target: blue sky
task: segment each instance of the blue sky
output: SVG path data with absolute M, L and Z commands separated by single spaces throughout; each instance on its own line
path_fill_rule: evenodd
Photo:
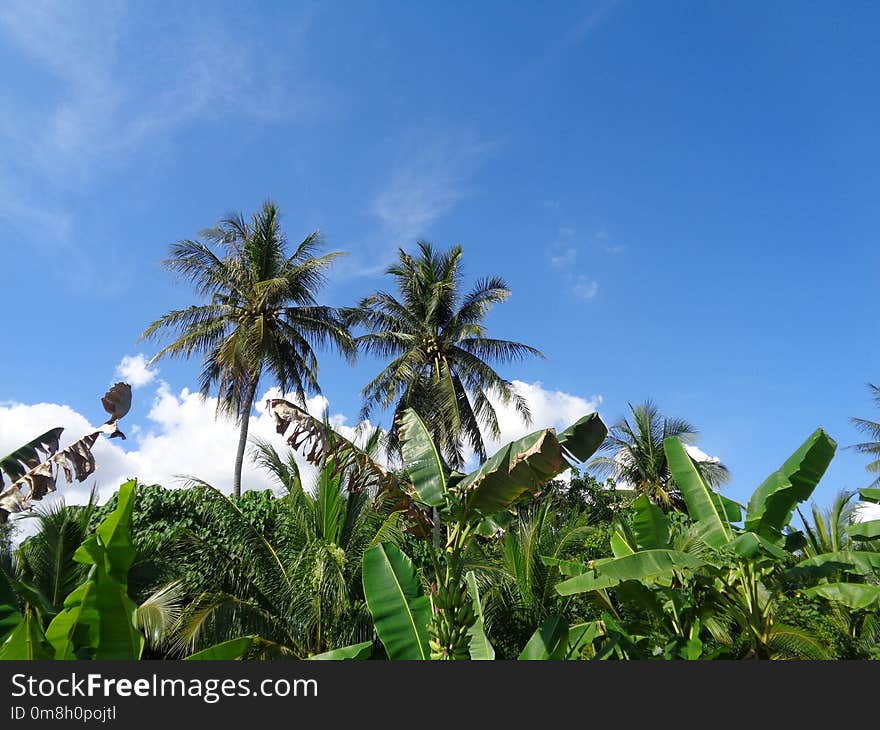
M 5 356 L 0 364 L 0 435 L 11 449 L 49 416 L 31 417 L 42 402 L 98 422 L 97 402 L 122 358 L 155 349 L 135 341 L 148 322 L 192 298 L 159 264 L 172 241 L 192 236 L 230 210 L 252 211 L 268 196 L 280 203 L 291 240 L 322 229 L 328 249 L 350 251 L 324 294 L 325 302 L 347 304 L 379 286 L 396 249 L 425 237 L 440 246 L 462 243 L 469 277 L 500 273 L 514 292 L 489 318 L 493 333 L 533 344 L 548 358 L 501 369 L 507 377 L 596 404 L 607 422 L 623 414 L 627 403 L 653 397 L 664 411 L 696 423 L 704 451 L 719 456 L 734 472 L 728 495 L 742 500 L 820 424 L 844 446 L 859 440 L 847 417 L 875 417 L 865 383 L 880 381 L 876 295 L 880 99 L 876 93 L 878 7 L 869 3 L 619 2 L 568 3 L 81 3 L 8 2 L 0 10 L 0 239 L 3 255 Z M 199 363 L 162 362 L 158 376 L 136 391 L 129 450 L 163 435 L 162 409 L 194 383 Z M 321 382 L 332 411 L 355 421 L 359 390 L 378 365 L 366 359 L 353 370 L 328 353 L 321 360 Z M 827 502 L 838 489 L 865 486 L 864 458 L 841 449 L 816 496 Z M 199 462 L 173 467 L 192 474 Z

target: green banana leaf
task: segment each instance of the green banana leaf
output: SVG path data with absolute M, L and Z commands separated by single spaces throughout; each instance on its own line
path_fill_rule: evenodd
M 129 531 L 135 496 L 136 481 L 131 480 L 120 487 L 116 509 L 100 524 L 95 533 L 86 540 L 74 554 L 75 561 L 93 565 L 86 580 L 66 597 L 63 610 L 53 618 L 46 631 L 46 637 L 55 650 L 56 659 L 92 658 L 97 659 L 139 659 L 144 645 L 144 636 L 137 627 L 136 606 L 127 593 L 127 572 L 134 558 Z
M 691 518 L 698 528 L 704 541 L 711 547 L 719 548 L 731 541 L 731 530 L 724 511 L 712 496 L 712 491 L 701 477 L 693 461 L 678 438 L 667 438 L 664 442 L 664 449 L 671 474 L 681 490 Z
M 576 624 L 569 627 L 568 641 L 568 645 L 565 658 L 568 660 L 576 660 L 580 659 L 583 648 L 590 644 L 603 633 L 601 623 L 597 621 Z
M 467 475 L 459 483 L 457 488 L 468 494 L 466 503 L 468 508 L 486 516 L 506 510 L 528 492 L 535 492 L 560 473 L 570 467 L 563 457 L 561 448 L 552 429 L 545 429 L 528 435 L 503 447 L 477 470 Z
M 880 609 L 880 586 L 866 584 L 840 583 L 823 584 L 803 590 L 802 593 L 810 597 L 822 597 L 826 599 L 843 605 L 854 610 L 863 609 L 876 610 Z
M 409 558 L 391 543 L 383 543 L 367 549 L 363 556 L 362 578 L 366 601 L 378 634 L 390 659 L 425 660 L 430 658 L 428 627 L 431 620 L 431 606 L 428 597 L 424 595 L 413 565 Z
M 632 532 L 625 523 L 618 522 L 615 526 L 614 530 L 610 539 L 610 547 L 614 557 L 623 557 L 627 555 L 631 555 L 635 553 L 636 539 Z
M 829 568 L 825 575 L 837 572 L 845 572 L 868 576 L 880 569 L 880 553 L 864 551 L 847 551 L 840 551 L 821 554 L 804 560 L 798 563 L 789 571 L 796 575 L 799 569 L 815 567 L 820 568 Z
M 573 559 L 562 559 L 550 556 L 540 556 L 541 563 L 549 567 L 556 567 L 562 575 L 571 577 L 582 574 L 587 571 L 587 567 L 585 563 L 581 561 Z
M 607 428 L 600 418 L 598 414 L 594 412 L 585 416 L 558 434 L 557 439 L 564 452 L 575 462 L 584 462 L 595 453 L 604 440 L 607 434 Z
M 873 503 L 880 503 L 880 488 L 863 488 L 859 490 L 861 500 Z
M 58 426 L 38 436 L 6 456 L 0 459 L 0 488 L 4 484 L 2 473 L 4 471 L 13 483 L 29 471 L 39 465 L 45 456 L 53 454 L 58 450 L 60 437 L 64 429 Z
M 483 610 L 476 578 L 473 571 L 469 571 L 465 577 L 468 592 L 473 602 L 476 619 L 475 623 L 467 630 L 470 637 L 469 650 L 471 660 L 494 660 L 495 652 L 485 632 Z
M 440 506 L 444 504 L 449 471 L 424 422 L 413 409 L 406 409 L 400 420 L 401 453 L 414 488 L 421 502 L 430 506 Z
M 369 659 L 372 653 L 372 642 L 368 641 L 353 645 L 342 647 L 306 658 L 309 660 L 364 660 Z
M 628 556 L 592 561 L 593 570 L 557 584 L 556 591 L 561 595 L 565 596 L 612 587 L 623 581 L 653 579 L 674 575 L 677 570 L 700 568 L 705 562 L 695 555 L 671 550 L 659 549 L 640 551 Z
M 10 584 L 4 571 L 0 567 L 0 643 L 18 626 L 22 619 L 22 615 L 19 609 L 17 597 Z
M 0 660 L 45 660 L 54 658 L 54 650 L 46 640 L 39 620 L 32 611 L 27 610 L 24 616 L 17 626 L 0 645 Z
M 856 540 L 865 541 L 872 540 L 880 538 L 880 520 L 873 520 L 869 521 L 856 523 L 847 526 L 846 531 L 850 537 Z
M 128 573 L 136 554 L 130 537 L 130 524 L 135 500 L 136 480 L 131 480 L 120 486 L 117 499 L 117 506 L 100 524 L 93 535 L 86 539 L 74 554 L 74 560 L 81 563 L 102 566 L 109 575 L 123 586 L 127 586 Z
M 254 635 L 247 635 L 222 642 L 208 647 L 183 658 L 186 660 L 191 661 L 210 660 L 236 660 L 241 658 L 254 644 L 258 637 Z
M 643 494 L 634 501 L 631 506 L 633 512 L 632 529 L 639 549 L 660 549 L 669 548 L 670 534 L 669 520 L 660 508 L 652 502 Z
M 810 497 L 834 456 L 838 444 L 820 427 L 792 454 L 779 469 L 768 477 L 753 494 L 747 506 L 745 524 L 745 529 L 756 533 L 770 540 L 777 541 L 781 538 L 783 529 L 789 524 L 796 505 Z
M 741 557 L 748 558 L 753 558 L 760 553 L 770 555 L 778 559 L 785 560 L 789 558 L 790 554 L 779 546 L 755 533 L 751 532 L 745 532 L 740 534 L 730 542 L 728 546 L 733 552 Z
M 735 501 L 728 498 L 712 490 L 710 493 L 718 511 L 725 517 L 728 524 L 733 524 L 741 522 L 743 518 L 743 513 L 744 507 Z
M 476 533 L 482 537 L 491 538 L 498 534 L 499 531 L 507 528 L 511 523 L 514 516 L 511 511 L 504 511 L 481 519 L 476 528 Z
M 554 614 L 549 617 L 534 633 L 519 656 L 518 660 L 559 660 L 565 658 L 568 650 L 568 643 L 569 629 L 568 624 L 562 616 Z

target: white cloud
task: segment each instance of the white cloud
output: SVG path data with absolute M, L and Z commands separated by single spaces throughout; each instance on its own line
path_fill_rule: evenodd
M 716 456 L 712 456 L 706 453 L 696 446 L 689 444 L 684 444 L 685 451 L 696 461 L 700 462 L 721 463 L 719 458 Z
M 599 286 L 598 282 L 584 275 L 579 275 L 576 279 L 572 287 L 572 293 L 578 298 L 584 300 L 590 300 L 596 297 L 599 291 Z
M 134 356 L 128 355 L 124 356 L 116 368 L 115 372 L 116 376 L 120 378 L 136 389 L 144 386 L 152 382 L 158 373 L 158 368 L 149 367 L 147 359 L 144 355 L 140 353 Z
M 854 518 L 856 522 L 865 522 L 873 520 L 880 520 L 880 504 L 878 504 L 867 502 L 859 502 L 856 507 Z

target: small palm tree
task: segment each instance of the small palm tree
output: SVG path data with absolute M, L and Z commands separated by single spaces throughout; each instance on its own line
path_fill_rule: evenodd
M 855 450 L 872 458 L 866 468 L 872 475 L 877 475 L 870 486 L 875 487 L 880 486 L 880 422 L 851 416 L 850 421 L 859 431 L 868 435 L 871 440 L 851 446 Z M 872 394 L 872 399 L 876 406 L 880 406 L 880 387 L 873 384 L 868 384 Z
M 841 491 L 836 496 L 830 508 L 823 510 L 814 502 L 811 506 L 813 520 L 811 524 L 804 516 L 799 507 L 797 509 L 806 533 L 806 543 L 803 549 L 806 556 L 811 557 L 828 553 L 860 548 L 859 544 L 850 540 L 846 528 L 853 523 L 857 505 L 852 501 L 857 493 L 850 491 Z
M 368 490 L 348 494 L 333 462 L 318 472 L 312 490 L 303 488 L 299 469 L 291 453 L 282 456 L 268 442 L 255 441 L 254 461 L 273 476 L 286 494 L 273 502 L 271 526 L 256 526 L 235 503 L 197 479 L 195 488 L 203 490 L 198 506 L 207 524 L 225 524 L 235 549 L 221 552 L 194 532 L 179 534 L 168 558 L 183 563 L 195 556 L 210 568 L 186 581 L 187 597 L 176 626 L 165 632 L 163 646 L 176 655 L 249 633 L 259 635 L 258 654 L 263 657 L 303 657 L 373 638 L 373 624 L 363 596 L 361 561 L 364 550 L 376 541 L 403 542 L 404 516 L 401 512 L 384 513 L 376 508 Z
M 241 496 L 241 475 L 250 415 L 261 377 L 268 372 L 284 392 L 293 392 L 301 403 L 308 394 L 319 393 L 317 357 L 312 347 L 332 344 L 344 355 L 353 359 L 356 350 L 340 309 L 317 305 L 316 294 L 325 283 L 325 272 L 341 252 L 315 256 L 321 242 L 318 231 L 311 234 L 289 253 L 277 206 L 268 200 L 249 222 L 240 214 L 226 217 L 215 227 L 201 232 L 202 241 L 183 240 L 173 245 L 165 266 L 193 283 L 198 294 L 211 301 L 168 313 L 148 326 L 141 339 L 171 334 L 173 341 L 158 352 L 153 361 L 166 356 L 190 357 L 195 354 L 204 356 L 199 389 L 205 398 L 216 388 L 218 395 L 218 411 L 233 415 L 241 424 L 233 478 L 233 494 Z
M 571 603 L 571 597 L 563 598 L 554 590 L 560 579 L 558 569 L 547 565 L 547 559 L 581 558 L 586 543 L 598 530 L 592 523 L 592 514 L 586 510 L 562 513 L 549 498 L 521 510 L 501 540 L 501 549 L 495 566 L 474 565 L 485 580 L 484 602 L 488 632 L 493 643 L 506 658 L 515 658 L 533 632 L 553 613 L 567 613 Z
M 89 567 L 74 560 L 74 554 L 90 533 L 90 523 L 96 508 L 96 493 L 93 488 L 87 504 L 80 506 L 68 505 L 62 500 L 50 504 L 25 517 L 36 521 L 37 530 L 21 544 L 15 554 L 15 572 L 16 584 L 23 587 L 25 600 L 35 600 L 35 606 L 46 621 L 62 609 L 65 597 L 85 579 Z
M 428 424 L 434 439 L 453 468 L 463 467 L 465 442 L 484 461 L 486 452 L 481 426 L 495 439 L 500 437 L 498 418 L 490 396 L 505 404 L 512 404 L 526 424 L 532 419 L 525 399 L 489 365 L 491 361 L 506 363 L 542 353 L 526 344 L 488 337 L 483 321 L 493 305 L 507 300 L 511 292 L 503 279 L 496 277 L 480 279 L 468 293 L 462 292 L 461 247 L 456 245 L 446 252 L 436 252 L 430 243 L 420 240 L 416 257 L 400 249 L 398 262 L 386 270 L 396 281 L 398 296 L 380 290 L 362 300 L 350 319 L 368 330 L 356 340 L 367 353 L 392 360 L 362 391 L 364 402 L 361 417 L 368 418 L 374 408 L 395 409 L 389 436 L 392 451 L 397 443 L 397 420 L 406 408 L 414 408 Z
M 696 428 L 683 419 L 663 416 L 654 402 L 650 400 L 635 406 L 629 404 L 632 420 L 623 417 L 610 427 L 608 434 L 599 451 L 609 455 L 595 457 L 587 466 L 601 476 L 614 478 L 620 486 L 629 485 L 640 494 L 645 494 L 654 502 L 665 509 L 674 508 L 685 511 L 686 506 L 670 472 L 663 444 L 666 438 L 675 437 L 687 444 L 694 444 L 697 433 Z M 729 470 L 716 459 L 695 461 L 697 468 L 709 486 L 716 488 L 729 480 Z

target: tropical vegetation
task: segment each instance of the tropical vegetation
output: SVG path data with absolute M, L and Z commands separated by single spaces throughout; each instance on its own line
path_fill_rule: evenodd
M 506 282 L 493 276 L 464 289 L 461 246 L 443 252 L 422 241 L 413 255 L 402 250 L 388 273 L 398 293 L 374 292 L 350 308 L 320 305 L 316 297 L 335 254 L 317 255 L 317 233 L 288 252 L 277 208 L 268 202 L 250 219 L 231 215 L 193 241 L 175 243 L 168 266 L 192 284 L 203 303 L 169 313 L 149 326 L 144 336 L 172 335 L 158 356 L 202 357 L 201 391 L 240 422 L 239 449 L 231 455 L 232 495 L 195 477 L 181 490 L 128 480 L 106 504 L 69 505 L 46 497 L 63 482 L 85 481 L 96 468 L 92 448 L 102 435 L 114 439 L 131 404 L 131 388 L 117 383 L 101 400 L 111 419 L 63 449 L 60 427 L 35 436 L 0 461 L 0 659 L 248 659 L 535 660 L 880 659 L 880 520 L 862 520 L 856 503 L 880 503 L 877 483 L 839 494 L 826 509 L 813 499 L 837 451 L 837 441 L 821 427 L 805 438 L 741 505 L 723 494 L 728 468 L 694 450 L 696 429 L 685 419 L 667 416 L 650 400 L 629 407 L 629 414 L 607 427 L 597 413 L 585 413 L 564 429 L 539 428 L 488 453 L 501 434 L 497 406 L 508 405 L 528 423 L 528 404 L 516 385 L 493 368 L 541 353 L 529 345 L 490 337 L 484 321 L 491 307 L 510 296 Z M 360 351 L 383 359 L 383 370 L 363 388 L 364 416 L 390 415 L 388 426 L 346 436 L 306 409 L 305 396 L 319 391 L 316 347 L 329 344 L 351 359 Z M 284 394 L 266 403 L 286 447 L 247 436 L 258 383 L 268 380 Z M 240 489 L 248 445 L 262 482 Z M 10 527 L 26 523 L 33 528 L 21 543 L 10 541 Z M 876 437 L 867 420 L 855 424 Z M 856 448 L 875 456 L 870 443 Z

